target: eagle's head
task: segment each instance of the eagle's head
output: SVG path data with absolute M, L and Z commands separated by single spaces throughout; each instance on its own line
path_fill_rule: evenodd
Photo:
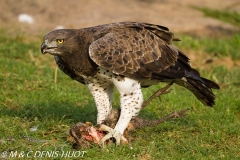
M 44 36 L 44 40 L 41 46 L 41 50 L 42 54 L 46 54 L 47 53 L 52 54 L 50 55 L 63 56 L 64 54 L 68 54 L 72 52 L 73 52 L 74 49 L 76 49 L 76 45 L 79 44 L 79 38 L 76 37 L 78 37 L 75 30 L 71 29 L 62 29 L 58 30 L 55 30 L 51 32 Z

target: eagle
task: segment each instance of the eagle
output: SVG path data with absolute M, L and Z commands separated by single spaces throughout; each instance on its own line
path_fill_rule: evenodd
M 191 91 L 202 104 L 212 107 L 215 103 L 215 96 L 211 89 L 221 89 L 218 85 L 212 81 L 205 78 L 201 77 L 199 72 L 190 66 L 190 60 L 185 54 L 172 44 L 173 41 L 180 41 L 168 28 L 160 25 L 146 23 L 132 22 L 118 22 L 114 23 L 106 24 L 80 29 L 61 29 L 53 31 L 44 36 L 44 40 L 41 46 L 41 50 L 42 54 L 49 54 L 54 56 L 56 63 L 61 70 L 73 79 L 87 86 L 93 97 L 97 108 L 97 124 L 101 124 L 108 116 L 111 112 L 112 106 L 112 97 L 114 87 L 120 92 L 120 103 L 121 111 L 120 116 L 115 127 L 108 130 L 110 132 L 101 139 L 102 145 L 107 140 L 113 137 L 116 141 L 117 146 L 122 141 L 127 141 L 123 134 L 131 119 L 137 116 L 141 109 L 144 100 L 141 88 L 148 87 L 163 82 L 170 82 L 184 87 Z

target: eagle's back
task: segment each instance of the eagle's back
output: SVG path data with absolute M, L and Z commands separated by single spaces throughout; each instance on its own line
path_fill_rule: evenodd
M 105 24 L 87 28 L 84 28 L 85 32 L 89 32 L 86 34 L 90 34 L 92 35 L 94 40 L 95 40 L 111 32 L 117 32 L 118 30 L 132 28 L 138 30 L 145 30 L 149 31 L 153 33 L 164 41 L 169 44 L 173 41 L 179 41 L 180 39 L 174 36 L 175 35 L 171 32 L 170 32 L 168 28 L 164 26 L 147 23 L 131 22 L 117 22 L 115 23 Z

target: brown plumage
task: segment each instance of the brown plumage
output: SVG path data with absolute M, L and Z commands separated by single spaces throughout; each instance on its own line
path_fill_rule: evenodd
M 94 27 L 79 29 L 70 29 L 56 30 L 51 32 L 44 37 L 44 41 L 41 48 L 42 53 L 48 53 L 54 55 L 57 63 L 61 70 L 72 78 L 82 83 L 87 85 L 94 97 L 98 108 L 98 123 L 102 123 L 110 112 L 111 108 L 112 87 L 116 86 L 121 95 L 121 102 L 122 114 L 116 127 L 120 128 L 121 135 L 132 117 L 137 115 L 140 110 L 143 100 L 140 87 L 147 87 L 160 82 L 173 82 L 190 90 L 204 105 L 211 106 L 215 105 L 215 96 L 211 89 L 220 89 L 217 84 L 200 76 L 199 72 L 191 68 L 188 57 L 172 44 L 172 41 L 179 41 L 169 29 L 162 26 L 145 23 L 129 22 L 122 22 L 96 26 Z
M 213 106 L 215 97 L 208 88 L 219 89 L 219 86 L 213 82 L 200 77 L 199 73 L 190 67 L 189 62 L 189 58 L 174 46 L 170 43 L 173 41 L 179 41 L 179 39 L 175 37 L 173 33 L 168 30 L 168 28 L 162 26 L 145 23 L 129 22 L 122 22 L 120 23 L 115 23 L 77 30 L 72 29 L 70 30 L 57 30 L 48 34 L 48 37 L 56 38 L 59 34 L 59 39 L 64 38 L 71 38 L 71 41 L 62 48 L 59 48 L 68 56 L 63 58 L 57 56 L 56 61 L 61 70 L 62 70 L 72 78 L 84 84 L 83 78 L 77 74 L 78 72 L 88 76 L 96 74 L 98 65 L 108 69 L 117 74 L 128 76 L 135 79 L 156 79 L 162 81 L 176 79 L 180 79 L 185 76 L 190 82 L 186 84 L 191 86 L 194 90 L 200 91 L 200 95 L 195 94 L 199 100 L 203 102 L 206 105 Z M 182 85 L 182 84 L 177 82 L 177 84 Z

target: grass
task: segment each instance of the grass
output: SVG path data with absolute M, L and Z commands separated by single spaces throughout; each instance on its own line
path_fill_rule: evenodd
M 221 57 L 228 56 L 235 60 L 240 60 L 240 34 L 236 34 L 230 37 L 224 37 L 218 38 L 220 37 L 215 37 L 211 38 L 207 37 L 200 38 L 195 36 L 188 35 L 184 35 L 180 37 L 182 42 L 181 42 L 177 44 L 180 48 L 184 48 L 188 50 L 194 50 L 196 51 L 201 50 L 210 54 L 213 56 Z
M 0 70 L 0 152 L 7 151 L 9 155 L 12 152 L 18 151 L 18 156 L 20 156 L 20 152 L 37 151 L 75 151 L 67 140 L 67 132 L 70 126 L 80 121 L 89 121 L 96 122 L 96 116 L 97 112 L 93 99 L 86 87 L 72 80 L 58 70 L 58 76 L 57 83 L 54 83 L 55 66 L 53 57 L 46 55 L 41 55 L 39 48 L 41 43 L 40 39 L 33 42 L 29 42 L 28 38 L 23 35 L 19 35 L 10 37 L 6 36 L 5 31 L 0 31 L 2 35 L 0 41 L 5 43 L 0 43 Z M 216 80 L 221 87 L 220 91 L 214 91 L 217 97 L 215 108 L 209 108 L 204 106 L 187 90 L 175 85 L 171 87 L 173 91 L 166 95 L 162 96 L 162 102 L 156 99 L 146 108 L 139 115 L 149 120 L 163 117 L 173 111 L 188 108 L 192 109 L 185 118 L 170 120 L 156 127 L 150 127 L 133 132 L 132 135 L 136 139 L 133 143 L 123 146 L 109 146 L 106 151 L 96 147 L 86 150 L 83 159 L 188 159 L 238 159 L 240 156 L 240 89 L 240 68 L 234 68 L 229 70 L 224 66 L 217 65 L 211 75 L 211 69 L 201 70 L 202 75 L 211 79 Z M 239 52 L 239 35 L 223 38 L 219 41 L 213 38 L 194 39 L 188 35 L 183 35 L 182 40 L 178 45 L 185 50 L 205 50 L 208 54 L 217 53 L 213 55 L 229 56 L 237 59 L 240 57 L 233 51 Z M 165 84 L 160 84 L 143 90 L 145 98 L 149 97 L 153 92 Z M 113 103 L 114 107 L 119 107 L 119 99 L 115 98 Z M 29 130 L 38 125 L 37 131 L 34 132 Z M 54 159 L 61 159 L 61 157 L 57 157 Z M 214 51 L 209 48 L 216 48 Z M 115 92 L 116 97 L 119 94 Z
M 200 11 L 204 13 L 204 15 L 210 17 L 218 19 L 224 22 L 230 23 L 239 27 L 240 27 L 240 14 L 238 12 L 234 11 L 230 11 L 226 9 L 227 10 L 217 10 L 209 8 L 201 7 L 192 6 L 192 8 L 193 8 Z

